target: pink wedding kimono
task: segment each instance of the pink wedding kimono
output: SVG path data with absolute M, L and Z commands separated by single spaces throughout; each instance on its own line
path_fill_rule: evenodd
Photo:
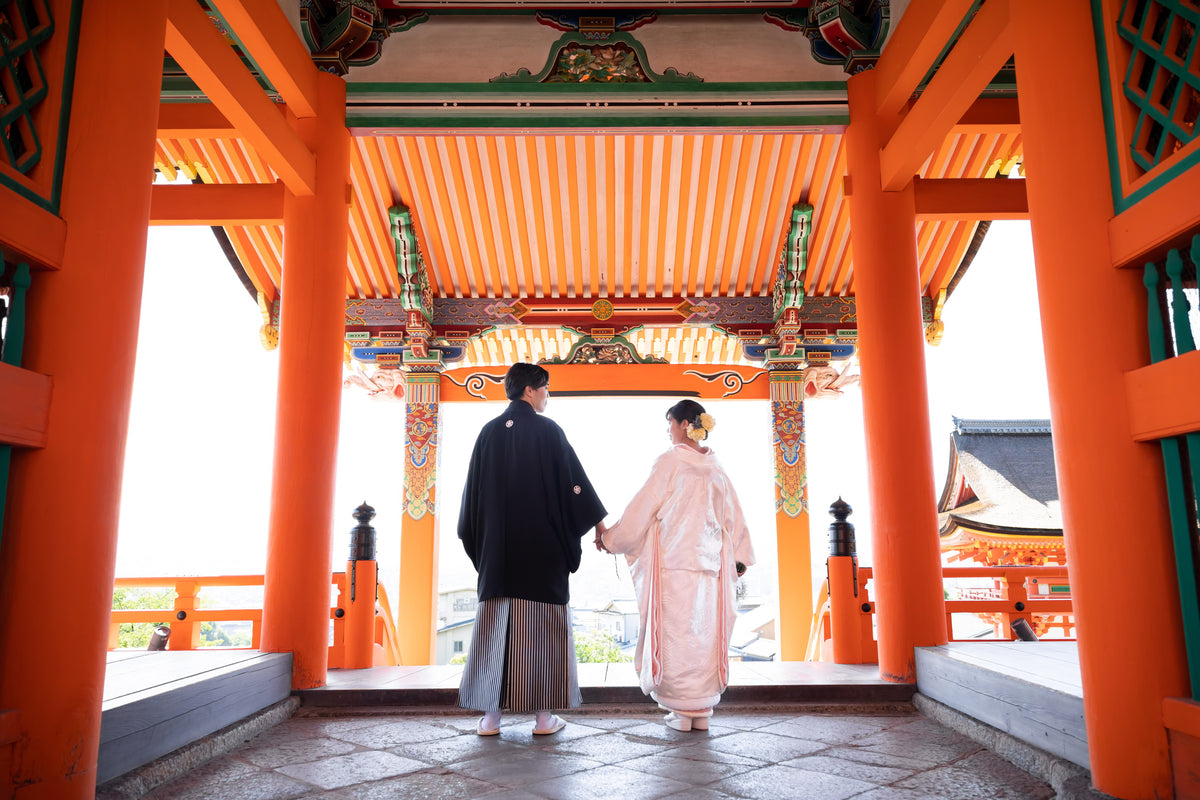
M 736 561 L 750 566 L 755 561 L 749 534 L 733 485 L 711 450 L 700 452 L 680 443 L 657 458 L 648 480 L 631 501 L 620 521 L 607 530 L 602 539 L 609 552 L 626 554 L 638 599 L 640 631 L 635 660 L 643 691 L 667 709 L 683 712 L 705 712 L 718 702 L 728 682 L 728 648 L 736 613 Z

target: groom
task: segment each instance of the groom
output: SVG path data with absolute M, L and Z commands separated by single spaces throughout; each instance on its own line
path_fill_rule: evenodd
M 549 373 L 542 366 L 516 362 L 505 375 L 505 390 L 510 403 L 504 412 L 483 427 L 472 450 L 457 532 L 478 573 L 478 606 L 472 640 L 459 691 L 459 706 L 486 712 L 477 725 L 479 735 L 499 734 L 501 710 L 537 713 L 533 734 L 554 734 L 566 724 L 551 710 L 581 706 L 569 605 L 569 575 L 578 569 L 581 558 L 581 537 L 595 526 L 602 533 L 606 511 L 559 425 L 541 415 L 549 400 Z

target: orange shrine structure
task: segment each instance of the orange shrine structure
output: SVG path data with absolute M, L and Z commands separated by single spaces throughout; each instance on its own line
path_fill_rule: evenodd
M 400 588 L 400 651 L 405 664 L 432 658 L 436 567 L 435 494 L 439 403 L 500 397 L 496 379 L 512 360 L 547 360 L 556 393 L 650 392 L 769 399 L 775 422 L 782 657 L 802 659 L 812 610 L 803 442 L 804 401 L 829 383 L 852 353 L 860 363 L 870 481 L 879 674 L 890 681 L 914 682 L 914 648 L 947 642 L 923 349 L 939 336 L 946 292 L 985 219 L 1031 220 L 1065 542 L 1076 618 L 1093 783 L 1118 798 L 1193 797 L 1200 746 L 1200 644 L 1195 555 L 1200 363 L 1186 319 L 1200 229 L 1200 80 L 1199 11 L 1192 0 L 871 0 L 780 0 L 560 3 L 550 12 L 507 0 L 280 2 L 269 0 L 0 0 L 0 234 L 7 316 L 0 384 L 0 474 L 5 476 L 0 572 L 0 797 L 63 799 L 93 796 L 125 440 L 148 225 L 220 227 L 279 347 L 278 409 L 261 649 L 293 653 L 293 688 L 321 686 L 327 677 L 333 479 L 344 362 L 384 388 L 404 384 L 409 431 Z M 154 185 L 154 171 L 191 176 L 192 185 Z M 1113 646 L 1113 631 L 1137 630 L 1137 646 Z M 1112 588 L 1137 581 L 1136 608 Z

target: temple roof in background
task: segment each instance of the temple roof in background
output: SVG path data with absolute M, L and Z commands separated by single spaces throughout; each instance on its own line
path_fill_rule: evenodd
M 942 549 L 980 555 L 989 549 L 1017 551 L 1026 548 L 1062 548 L 1062 518 L 1056 478 L 1052 438 L 1049 420 L 970 420 L 955 418 L 955 429 L 951 436 L 950 462 L 946 480 L 938 506 Z

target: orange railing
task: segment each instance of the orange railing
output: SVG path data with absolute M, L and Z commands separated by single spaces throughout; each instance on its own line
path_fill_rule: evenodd
M 201 645 L 201 623 L 251 622 L 251 642 L 249 647 L 226 647 L 213 649 L 259 649 L 261 639 L 262 607 L 204 608 L 198 606 L 197 598 L 205 588 L 224 587 L 263 587 L 264 575 L 239 575 L 234 576 L 204 576 L 116 578 L 114 585 L 119 588 L 160 588 L 174 590 L 175 596 L 172 609 L 117 609 L 111 611 L 110 622 L 109 650 L 118 647 L 120 625 L 134 623 L 166 624 L 171 628 L 168 649 L 177 651 L 199 649 Z M 374 625 L 377 665 L 395 665 L 399 663 L 398 641 L 386 591 L 381 584 L 378 588 Z M 344 662 L 344 643 L 345 615 L 338 612 L 348 608 L 346 572 L 331 573 L 330 587 L 337 590 L 337 602 L 330 608 L 331 640 L 329 655 L 329 668 L 340 668 Z
M 1062 635 L 1050 637 L 1059 640 L 1072 640 L 1074 632 L 1073 604 L 1070 598 L 1067 567 L 1062 566 L 943 567 L 943 579 L 991 579 L 991 586 L 957 589 L 957 596 L 945 600 L 947 633 L 951 641 L 977 641 L 978 637 L 954 638 L 953 614 L 972 614 L 992 625 L 994 639 L 1016 639 L 1010 624 L 1023 618 L 1040 637 L 1056 630 Z M 852 579 L 839 581 L 831 563 L 830 578 L 835 584 L 833 592 L 823 586 L 806 654 L 808 659 L 849 663 L 875 663 L 877 650 L 873 630 L 875 603 L 870 600 L 868 586 L 873 577 L 872 567 L 858 567 Z M 854 640 L 835 648 L 835 631 Z M 853 585 L 853 593 L 844 588 Z
M 948 567 L 943 569 L 943 578 L 983 578 L 992 580 L 993 586 L 959 589 L 959 598 L 946 599 L 947 629 L 952 641 L 965 641 L 953 637 L 952 615 L 956 613 L 972 614 L 991 624 L 995 638 L 1015 639 L 1010 625 L 1018 619 L 1025 619 L 1038 636 L 1043 636 L 1056 629 L 1061 633 L 1054 639 L 1072 639 L 1074 632 L 1073 604 L 1069 593 L 1068 572 L 1065 566 L 987 566 L 981 567 Z

